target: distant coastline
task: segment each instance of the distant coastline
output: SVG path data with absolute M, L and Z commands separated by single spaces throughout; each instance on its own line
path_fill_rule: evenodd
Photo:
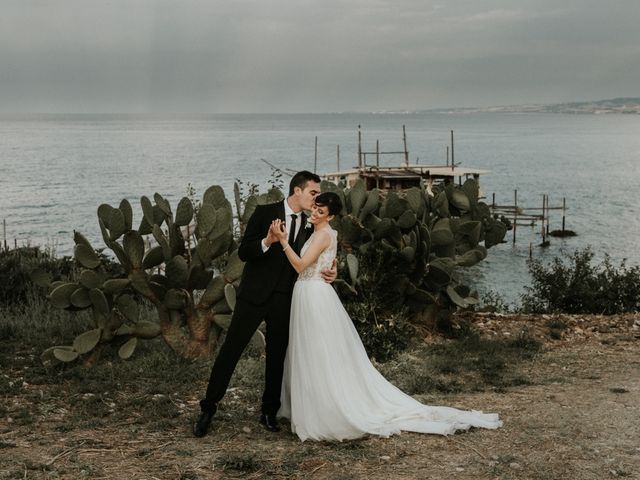
M 260 112 L 256 113 L 246 112 L 98 112 L 0 112 L 0 121 L 24 120 L 33 121 L 58 121 L 62 120 L 83 121 L 94 119 L 107 120 L 175 120 L 183 119 L 188 120 L 206 120 L 212 118 L 244 118 L 248 116 L 256 117 L 285 116 L 297 116 L 356 115 L 369 114 L 378 115 L 435 114 L 506 113 L 548 113 L 571 114 L 621 114 L 640 115 L 640 97 L 620 97 L 611 99 L 591 101 L 573 102 L 550 104 L 527 104 L 472 107 L 452 107 L 430 108 L 414 110 L 383 110 L 365 111 L 353 110 L 318 112 Z
M 640 114 L 640 97 L 622 97 L 612 99 L 593 101 L 575 102 L 552 104 L 530 104 L 499 106 L 479 107 L 444 108 L 424 110 L 420 112 L 459 113 L 486 113 L 490 112 L 501 113 L 551 113 L 574 114 Z

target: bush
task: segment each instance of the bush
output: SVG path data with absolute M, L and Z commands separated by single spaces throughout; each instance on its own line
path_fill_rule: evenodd
M 640 310 L 640 266 L 627 267 L 623 259 L 619 267 L 613 266 L 608 255 L 596 266 L 593 262 L 594 252 L 589 247 L 575 251 L 566 262 L 557 257 L 547 266 L 536 260 L 529 261 L 529 271 L 532 277 L 532 285 L 526 288 L 526 292 L 522 297 L 522 307 L 525 312 L 540 313 L 551 313 L 555 312 L 574 313 L 615 314 Z
M 402 303 L 402 299 L 393 286 L 394 273 L 400 273 L 400 266 L 381 250 L 376 248 L 371 248 L 366 255 L 361 255 L 359 264 L 358 295 L 354 295 L 344 288 L 340 293 L 341 299 L 355 326 L 369 356 L 381 362 L 386 361 L 407 348 L 414 333 L 414 329 L 409 320 L 410 313 Z M 339 265 L 340 269 L 339 277 L 345 279 L 349 277 L 349 273 L 346 267 L 346 261 L 341 261 Z
M 43 249 L 37 247 L 22 247 L 12 250 L 0 251 L 0 305 L 10 306 L 30 301 L 30 295 L 34 290 L 34 285 L 31 279 L 31 274 L 34 270 L 39 269 L 51 274 L 52 281 L 60 280 L 69 281 L 75 281 L 78 269 L 74 259 L 68 256 L 57 257 L 48 249 Z M 101 250 L 97 254 L 107 273 L 113 276 L 119 276 L 123 274 L 122 267 L 111 258 L 105 255 Z M 41 294 L 45 290 L 38 288 L 36 293 Z
M 408 347 L 414 330 L 407 320 L 405 312 L 401 311 L 395 314 L 382 317 L 377 317 L 374 310 L 362 303 L 350 303 L 347 309 L 369 356 L 380 362 L 387 361 Z
M 68 257 L 57 258 L 47 250 L 42 250 L 38 247 L 20 247 L 19 249 L 0 251 L 0 305 L 10 305 L 25 302 L 33 287 L 29 274 L 36 268 L 41 268 L 51 274 L 53 279 L 70 278 L 74 269 L 74 261 Z
M 499 292 L 495 290 L 487 290 L 481 297 L 480 302 L 480 306 L 479 311 L 486 312 L 494 312 L 507 313 L 517 310 L 514 306 L 509 304 Z

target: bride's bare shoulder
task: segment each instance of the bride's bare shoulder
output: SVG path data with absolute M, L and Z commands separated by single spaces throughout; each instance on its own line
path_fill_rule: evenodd
M 332 228 L 328 227 L 329 228 L 325 228 L 315 231 L 315 236 L 318 240 L 324 244 L 329 244 L 334 236 L 334 232 L 335 232 Z

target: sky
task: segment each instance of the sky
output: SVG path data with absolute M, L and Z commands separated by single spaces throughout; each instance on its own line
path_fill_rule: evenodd
M 640 0 L 229 0 L 0 0 L 0 113 L 237 113 L 379 111 L 395 111 L 593 100 L 640 95 Z

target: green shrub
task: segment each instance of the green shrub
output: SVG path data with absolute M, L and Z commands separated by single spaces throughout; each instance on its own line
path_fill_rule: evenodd
M 594 253 L 588 248 L 577 250 L 569 256 L 568 261 L 556 257 L 548 266 L 537 260 L 529 261 L 529 271 L 532 277 L 532 285 L 526 288 L 526 292 L 522 297 L 522 307 L 525 312 L 542 313 L 562 312 L 569 313 L 615 314 L 640 310 L 640 266 L 627 267 L 624 259 L 617 268 L 612 263 L 608 255 L 598 264 L 593 263 Z
M 509 304 L 505 299 L 498 291 L 492 289 L 482 293 L 480 300 L 480 308 L 477 310 L 484 312 L 493 312 L 508 313 L 518 309 L 514 306 Z
M 55 280 L 72 276 L 74 269 L 74 261 L 69 257 L 56 258 L 50 251 L 36 247 L 22 247 L 12 250 L 0 251 L 0 305 L 10 305 L 25 302 L 33 288 L 29 274 L 36 268 L 40 268 L 50 273 Z
M 385 252 L 377 248 L 371 248 L 360 259 L 359 289 L 356 295 L 344 288 L 340 291 L 345 308 L 349 314 L 370 357 L 382 362 L 386 361 L 407 348 L 414 333 L 414 327 L 409 323 L 410 312 L 402 305 L 402 298 L 393 287 L 394 273 L 402 274 L 401 268 L 393 258 Z M 340 266 L 339 278 L 348 278 L 349 273 L 345 261 L 341 261 Z

